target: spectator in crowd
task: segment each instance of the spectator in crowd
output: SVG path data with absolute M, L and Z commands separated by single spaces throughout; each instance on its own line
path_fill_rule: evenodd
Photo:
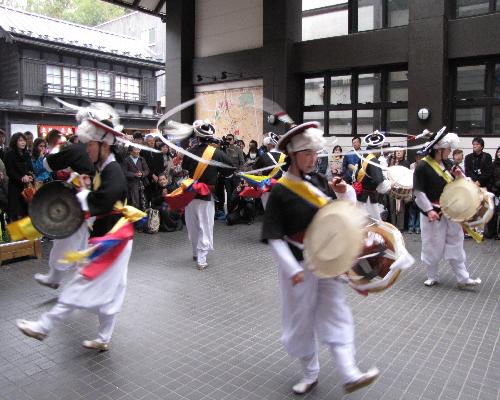
M 158 182 L 158 176 L 165 171 L 164 163 L 165 162 L 163 153 L 156 153 L 148 151 L 144 151 L 140 154 L 146 161 L 148 165 L 149 171 L 148 182 L 152 185 Z M 154 149 L 160 150 L 160 143 L 164 144 L 161 139 L 148 135 L 146 143 L 150 148 L 152 143 Z M 152 193 L 154 189 L 152 186 L 148 191 Z
M 326 175 L 328 168 L 329 163 L 328 162 L 328 154 L 327 149 L 323 148 L 317 152 L 318 157 L 317 158 L 315 171 L 320 173 L 324 175 Z
M 161 151 L 159 160 L 162 162 L 158 165 L 160 166 L 158 176 L 159 180 L 160 175 L 164 175 L 167 180 L 167 184 L 170 185 L 174 182 L 173 178 L 174 174 L 174 165 L 172 156 L 169 147 L 164 143 L 160 141 L 157 148 Z
M 455 149 L 452 154 L 453 159 L 453 163 L 454 165 L 458 165 L 464 172 L 464 169 L 465 171 L 463 150 L 459 149 Z
M 74 134 L 75 135 L 71 135 L 68 139 L 68 140 L 71 144 L 75 144 L 79 143 L 79 140 L 78 135 Z
M 133 142 L 139 144 L 144 144 L 144 140 L 143 135 L 140 131 L 135 131 L 132 136 L 133 138 Z
M 342 152 L 342 148 L 340 145 L 336 145 L 333 149 L 329 164 L 330 171 L 333 177 L 342 177 L 342 168 L 344 156 L 340 155 Z
M 236 168 L 237 171 L 242 170 L 243 166 L 245 163 L 245 157 L 243 152 L 240 147 L 235 144 L 235 139 L 233 134 L 227 134 L 226 137 L 226 141 L 225 152 L 228 156 L 231 161 L 232 166 Z M 239 176 L 231 175 L 225 178 L 224 184 L 227 198 L 227 209 L 230 210 L 233 208 L 232 201 L 232 195 L 239 183 L 240 179 Z
M 473 152 L 465 157 L 465 174 L 469 177 L 479 186 L 488 189 L 491 185 L 493 166 L 492 158 L 490 154 L 483 151 L 484 147 L 484 140 L 480 137 L 475 137 L 472 142 Z
M 355 175 L 360 159 L 354 152 L 350 152 L 344 156 L 343 160 L 342 169 L 342 174 L 346 182 L 350 184 L 354 182 L 353 176 Z M 352 145 L 354 150 L 359 151 L 361 150 L 361 138 L 358 136 L 354 136 L 352 140 Z
M 245 146 L 246 148 L 245 142 L 241 139 L 237 139 L 235 144 L 240 147 L 240 148 L 244 153 Z
M 149 169 L 145 159 L 140 154 L 140 148 L 131 147 L 129 156 L 126 157 L 123 167 L 127 182 L 127 186 L 128 200 L 129 204 L 139 209 L 144 211 L 147 207 L 145 193 L 145 188 L 147 185 L 147 178 L 149 174 Z
M 46 150 L 47 144 L 45 140 L 41 138 L 36 138 L 33 144 L 32 159 L 32 166 L 34 174 L 35 187 L 41 185 L 52 180 L 52 177 L 50 173 L 44 166 L 43 159 L 44 161 Z
M 59 145 L 59 143 L 62 137 L 62 135 L 60 131 L 54 129 L 49 131 L 45 139 L 46 139 L 46 152 L 50 153 L 55 147 Z
M 240 196 L 241 191 L 248 185 L 242 179 L 239 185 L 235 189 L 232 195 L 231 203 L 233 204 L 233 209 L 229 210 L 227 215 L 226 220 L 227 225 L 233 225 L 242 223 L 249 224 L 249 225 L 253 223 L 256 213 L 256 208 L 255 199 Z
M 243 169 L 248 171 L 253 169 L 253 167 L 259 156 L 258 145 L 258 144 L 255 140 L 251 140 L 249 143 L 249 150 L 247 154 L 245 156 L 245 164 Z
M 26 138 L 27 143 L 26 148 L 27 152 L 31 154 L 33 150 L 34 141 L 34 137 L 32 132 L 28 131 L 27 130 L 24 134 Z
M 500 240 L 500 145 L 496 151 L 494 160 L 493 165 L 493 169 L 492 180 L 491 191 L 495 196 L 496 214 L 491 223 L 490 228 L 491 236 L 495 236 L 495 239 Z
M 158 176 L 158 182 L 153 185 L 154 189 L 152 193 L 151 207 L 158 210 L 160 215 L 160 226 L 159 230 L 163 232 L 170 232 L 182 230 L 183 225 L 181 216 L 179 212 L 170 210 L 164 199 L 165 196 L 172 191 L 171 184 L 169 184 L 167 176 L 163 173 Z
M 6 135 L 4 130 L 0 129 L 0 158 L 3 162 L 5 154 L 7 150 L 6 141 Z
M 409 210 L 408 225 L 408 229 L 409 233 L 415 233 L 420 234 L 420 212 L 418 207 L 415 202 L 415 197 L 413 196 L 411 201 L 407 205 Z M 425 155 L 424 151 L 418 150 L 415 156 L 415 162 L 411 163 L 410 169 L 414 171 L 417 165 Z
M 33 171 L 30 156 L 26 149 L 27 142 L 24 133 L 18 132 L 13 135 L 10 141 L 9 148 L 5 156 L 5 164 L 6 172 L 9 178 L 8 187 L 8 215 L 11 221 L 17 220 L 27 215 L 28 210 L 28 206 L 22 195 L 25 185 L 33 181 Z

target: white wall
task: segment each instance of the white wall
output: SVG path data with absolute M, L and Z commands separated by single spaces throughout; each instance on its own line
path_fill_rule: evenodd
M 263 0 L 196 0 L 195 35 L 195 57 L 205 57 L 213 55 L 255 48 L 259 48 L 263 46 Z

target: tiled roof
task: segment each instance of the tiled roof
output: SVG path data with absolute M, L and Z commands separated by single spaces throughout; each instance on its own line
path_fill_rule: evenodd
M 15 39 L 16 37 L 54 43 L 100 52 L 111 54 L 118 56 L 155 62 L 163 61 L 147 47 L 148 46 L 139 40 L 134 38 L 104 31 L 94 28 L 56 19 L 0 5 L 0 28 L 9 34 Z

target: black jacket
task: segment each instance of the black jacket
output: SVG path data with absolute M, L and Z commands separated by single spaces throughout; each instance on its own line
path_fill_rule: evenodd
M 464 160 L 465 172 L 466 176 L 470 177 L 474 182 L 479 181 L 481 187 L 490 188 L 493 171 L 493 164 L 491 155 L 483 151 L 478 155 L 472 153 L 467 155 Z

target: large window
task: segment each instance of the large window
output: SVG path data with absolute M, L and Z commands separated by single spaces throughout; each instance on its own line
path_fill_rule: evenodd
M 111 73 L 78 67 L 69 67 L 57 65 L 46 65 L 46 71 L 45 94 L 59 93 L 63 93 L 67 95 L 88 97 L 93 98 L 111 98 L 129 101 L 141 101 L 140 88 L 140 78 L 130 77 Z M 319 99 L 316 104 L 321 104 L 323 100 Z M 321 90 L 325 90 L 322 85 Z
M 303 15 L 302 22 L 302 41 L 329 37 L 347 35 L 349 32 L 348 28 L 349 22 L 349 18 L 348 1 L 344 0 L 302 0 Z
M 77 95 L 78 93 L 79 84 L 78 79 L 78 69 L 74 68 L 70 68 L 64 67 L 63 70 L 63 86 L 64 84 L 63 90 L 65 94 L 70 94 Z
M 486 14 L 500 11 L 500 0 L 455 0 L 455 17 L 459 18 L 462 17 L 467 17 Z
M 452 118 L 454 128 L 459 135 L 477 135 L 500 134 L 499 118 L 500 118 L 498 111 L 500 107 L 500 60 L 498 61 L 486 61 L 480 64 L 468 65 L 457 65 L 452 68 L 453 74 L 453 85 Z
M 377 129 L 405 133 L 407 129 L 408 88 L 407 71 L 386 70 L 347 74 L 329 74 L 319 77 L 304 78 L 304 92 L 303 115 L 304 121 L 319 119 L 323 122 L 326 118 L 329 122 L 324 124 L 325 133 L 331 135 L 351 135 L 356 133 L 361 135 L 369 133 Z
M 85 96 L 95 97 L 96 95 L 97 82 L 96 77 L 96 71 L 90 70 L 81 70 L 81 79 L 82 95 Z
M 46 71 L 46 80 L 48 93 L 60 93 L 61 91 L 61 68 L 60 66 L 56 66 L 48 65 Z
M 382 0 L 358 0 L 358 31 L 362 31 L 371 30 L 382 28 L 383 21 Z
M 350 33 L 407 25 L 409 18 L 409 0 L 302 0 L 302 41 L 337 36 L 346 35 Z
M 127 100 L 131 100 L 138 101 L 140 98 L 139 94 L 140 90 L 139 79 L 122 76 L 116 76 L 115 81 L 115 94 L 117 98 L 121 98 Z
M 111 91 L 111 82 L 112 78 L 111 74 L 106 73 L 98 72 L 97 76 L 98 80 L 97 85 L 98 83 L 97 90 L 98 97 L 111 97 L 112 92 Z

